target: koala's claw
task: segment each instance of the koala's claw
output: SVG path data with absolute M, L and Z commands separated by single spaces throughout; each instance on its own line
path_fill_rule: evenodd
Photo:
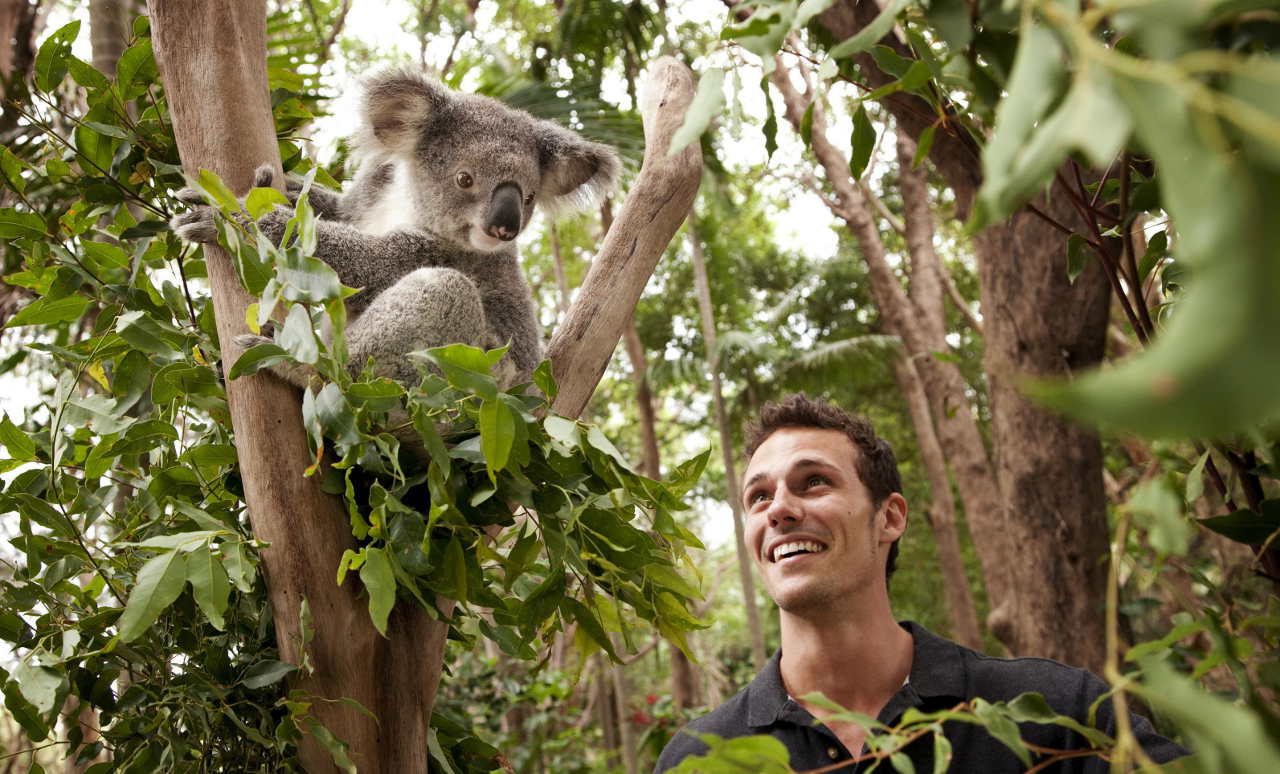
M 242 350 L 247 350 L 257 345 L 267 343 L 272 343 L 272 339 L 264 336 L 253 334 L 240 334 L 233 337 L 234 344 Z
M 274 178 L 274 168 L 269 164 L 260 165 L 255 171 L 253 187 L 272 187 Z
M 194 207 L 191 211 L 174 216 L 170 221 L 170 226 L 177 236 L 185 241 L 200 244 L 217 244 L 217 232 L 213 208 L 202 204 Z

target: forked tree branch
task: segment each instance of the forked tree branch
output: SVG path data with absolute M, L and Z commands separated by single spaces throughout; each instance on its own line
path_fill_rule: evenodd
M 662 57 L 652 64 L 639 99 L 647 144 L 641 171 L 617 216 L 572 305 L 551 341 L 548 353 L 560 391 L 552 406 L 560 414 L 576 417 L 583 410 L 600 379 L 645 286 L 663 252 L 690 211 L 700 180 L 702 163 L 700 147 L 696 142 L 675 155 L 667 155 L 672 135 L 681 125 L 694 93 L 694 80 L 688 68 L 672 57 Z

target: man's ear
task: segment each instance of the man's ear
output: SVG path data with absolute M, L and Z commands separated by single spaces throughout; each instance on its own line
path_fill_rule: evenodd
M 375 152 L 382 155 L 406 156 L 412 151 L 428 119 L 445 104 L 449 97 L 447 89 L 421 74 L 406 68 L 394 68 L 378 73 L 365 81 L 362 108 L 362 123 L 357 141 L 362 150 Z
M 879 528 L 879 541 L 883 543 L 890 543 L 902 536 L 906 530 L 908 519 L 908 506 L 904 497 L 899 492 L 890 494 L 881 505 L 880 512 L 884 516 Z
M 537 141 L 542 172 L 542 195 L 539 203 L 551 214 L 586 208 L 598 201 L 612 189 L 622 168 L 613 148 L 583 139 L 575 133 L 549 121 L 537 121 Z

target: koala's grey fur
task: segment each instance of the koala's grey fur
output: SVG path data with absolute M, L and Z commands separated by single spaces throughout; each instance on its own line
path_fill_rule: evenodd
M 514 238 L 525 228 L 536 205 L 553 212 L 584 206 L 612 188 L 621 167 L 613 150 L 490 98 L 454 92 L 416 72 L 396 68 L 374 76 L 365 83 L 361 128 L 353 142 L 359 167 L 346 195 L 312 187 L 309 199 L 319 216 L 316 256 L 335 269 L 344 285 L 364 289 L 347 300 L 349 320 L 346 335 L 353 372 L 373 356 L 377 373 L 413 386 L 420 376 L 408 352 L 457 342 L 490 348 L 511 343 L 500 378 L 504 386 L 526 380 L 543 355 L 531 291 L 518 266 Z M 212 210 L 206 205 L 173 219 L 174 230 L 187 241 L 216 242 Z M 293 211 L 279 207 L 259 220 L 259 229 L 278 242 Z M 281 376 L 304 387 L 313 372 L 303 368 L 276 368 Z M 270 167 L 259 170 L 257 185 L 271 185 Z M 263 341 L 262 337 L 240 336 L 236 342 L 246 347 Z M 289 200 L 296 201 L 300 185 L 290 180 Z M 188 190 L 178 195 L 186 201 L 198 201 L 199 194 Z

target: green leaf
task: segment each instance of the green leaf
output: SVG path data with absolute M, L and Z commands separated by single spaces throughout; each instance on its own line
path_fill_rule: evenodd
M 25 192 L 26 186 L 26 181 L 22 174 L 23 170 L 31 169 L 30 165 L 13 154 L 7 146 L 0 146 L 0 170 L 11 187 L 20 193 Z
M 1142 516 L 1141 523 L 1148 529 L 1151 545 L 1162 555 L 1183 555 L 1188 551 L 1192 528 L 1184 515 L 1181 501 L 1162 477 L 1146 481 L 1138 486 L 1124 507 L 1135 515 Z
M 554 401 L 558 393 L 558 386 L 555 381 L 550 360 L 543 360 L 534 370 L 532 377 L 536 386 L 546 398 L 548 402 Z
M 256 569 L 249 557 L 244 542 L 238 541 L 224 541 L 221 546 L 224 567 L 231 582 L 243 593 L 251 593 L 256 576 Z
M 1021 739 L 1017 726 L 1009 716 L 1007 710 L 989 703 L 981 699 L 976 699 L 974 709 L 975 715 L 992 736 L 1001 742 L 1013 752 L 1026 767 L 1031 765 L 1030 753 Z
M 49 729 L 45 726 L 40 711 L 23 696 L 17 681 L 9 679 L 9 675 L 4 669 L 0 667 L 0 682 L 3 686 L 3 691 L 5 698 L 5 706 L 9 713 L 21 726 L 31 740 L 37 742 L 43 741 L 49 734 Z
M 1007 86 L 1008 95 L 998 104 L 993 134 L 983 153 L 983 162 L 986 178 L 983 190 L 999 191 L 1006 187 L 1016 160 L 1042 117 L 1055 100 L 1065 76 L 1062 48 L 1056 35 L 1042 25 L 1031 23 L 1023 29 L 1017 54 Z M 994 206 L 987 220 L 999 218 L 1009 206 Z M 982 220 L 975 211 L 973 228 L 979 226 Z
M 1072 234 L 1069 238 L 1067 244 L 1067 273 L 1068 281 L 1073 284 L 1083 271 L 1088 262 L 1093 256 L 1093 252 L 1088 249 L 1088 244 L 1084 238 L 1077 234 Z
M 1239 509 L 1229 514 L 1221 516 L 1199 519 L 1199 524 L 1215 532 L 1238 542 L 1258 546 L 1263 545 L 1280 527 L 1280 499 L 1271 499 L 1263 502 L 1261 515 L 1249 509 Z
M 34 73 L 35 85 L 39 90 L 48 93 L 59 87 L 68 70 L 67 58 L 71 55 L 71 47 L 78 34 L 82 22 L 77 20 L 64 25 L 47 38 L 41 46 L 36 56 L 34 64 Z
M 241 354 L 232 367 L 229 374 L 229 379 L 235 379 L 245 375 L 253 374 L 264 368 L 289 360 L 289 353 L 279 346 L 273 343 L 262 343 L 255 345 Z
M 12 208 L 0 208 L 0 238 L 7 239 L 15 239 L 24 238 L 38 240 L 46 238 L 45 223 L 40 217 L 32 213 L 18 211 Z
M 252 691 L 274 684 L 298 669 L 294 665 L 276 660 L 264 660 L 256 663 L 248 669 L 240 682 Z
M 132 99 L 144 93 L 147 87 L 158 80 L 158 74 L 151 37 L 143 37 L 122 54 L 117 66 L 116 79 L 121 93 L 124 99 Z
M 860 179 L 867 170 L 867 166 L 872 158 L 872 151 L 876 149 L 876 128 L 872 124 L 872 120 L 867 115 L 867 108 L 859 101 L 858 110 L 854 110 L 854 131 L 851 136 L 852 150 L 849 155 L 849 173 L 851 178 Z
M 805 147 L 812 148 L 812 127 L 817 96 L 815 95 L 811 100 L 802 116 L 798 129 L 798 133 Z
M 92 302 L 90 298 L 82 296 L 68 296 L 60 299 L 38 298 L 24 307 L 5 324 L 4 328 L 13 328 L 29 325 L 48 325 L 79 320 Z
M 230 591 L 230 583 L 225 569 L 220 560 L 213 555 L 210 547 L 207 543 L 191 553 L 187 560 L 187 578 L 192 587 L 194 599 L 214 627 L 220 631 L 225 629 L 224 614 L 227 608 Z
M 724 739 L 714 734 L 694 733 L 710 749 L 706 755 L 686 757 L 678 766 L 669 770 L 671 774 L 791 774 L 792 770 L 789 766 L 789 754 L 782 742 L 770 735 L 753 735 Z
M 305 724 L 308 733 L 321 743 L 329 752 L 334 762 L 335 766 L 347 774 L 357 774 L 358 770 L 348 753 L 348 745 L 337 737 L 330 731 L 313 718 L 308 717 Z
M 903 752 L 893 753 L 890 757 L 890 762 L 895 771 L 899 772 L 899 774 L 915 774 L 914 765 L 909 757 Z
M 123 613 L 118 622 L 120 640 L 130 642 L 148 629 L 156 620 L 180 595 L 187 579 L 186 570 L 186 555 L 176 551 L 171 551 L 159 555 L 147 561 L 138 572 Z
M 240 204 L 234 194 L 216 173 L 206 169 L 201 169 L 196 180 L 188 182 L 202 192 L 206 199 L 218 207 L 224 212 L 235 213 L 240 211 Z
M 170 325 L 158 321 L 140 309 L 122 314 L 116 320 L 115 328 L 117 333 L 134 348 L 148 354 L 161 356 L 167 358 L 175 358 L 181 355 L 185 337 Z
M 499 399 L 485 399 L 481 405 L 479 413 L 479 427 L 481 435 L 481 448 L 486 461 L 486 466 L 491 480 L 495 480 L 496 473 L 504 469 L 508 462 L 515 436 L 515 419 L 507 405 Z
M 290 309 L 276 342 L 299 362 L 313 364 L 319 360 L 319 346 L 311 319 L 306 307 L 300 304 L 295 304 Z
M 18 683 L 22 694 L 41 714 L 48 714 L 57 704 L 58 695 L 64 684 L 65 677 L 62 673 L 50 668 L 21 660 L 14 668 L 13 677 Z
M 278 278 L 283 287 L 282 292 L 283 297 L 293 302 L 319 303 L 342 296 L 342 285 L 333 269 L 322 261 L 312 257 L 303 257 L 292 259 L 278 270 Z
M 713 68 L 704 73 L 699 80 L 697 91 L 685 114 L 684 122 L 672 137 L 667 156 L 676 155 L 698 140 L 707 129 L 713 119 L 721 113 L 725 102 L 723 90 L 725 75 L 724 68 Z
M 986 215 L 997 217 L 1008 215 L 1028 197 L 1051 182 L 1054 171 L 1073 149 L 1081 151 L 1099 167 L 1107 166 L 1124 145 L 1131 131 L 1130 109 L 1117 95 L 1109 72 L 1097 65 L 1084 65 L 1078 72 L 1066 97 L 1052 114 L 1015 139 L 1008 130 L 1002 137 L 999 113 L 994 136 L 984 155 L 984 168 L 987 178 L 980 193 Z M 1011 92 L 1005 103 L 1015 98 Z
M 576 621 L 581 629 L 602 649 L 614 660 L 618 659 L 611 640 L 594 612 L 577 600 L 566 596 L 561 603 L 561 607 L 571 620 Z
M 460 540 L 454 535 L 445 548 L 443 561 L 438 580 L 443 586 L 444 591 L 449 598 L 460 601 L 466 599 L 468 587 L 466 561 Z
M 916 151 L 913 156 L 912 163 L 912 168 L 918 168 L 921 164 L 928 156 L 932 146 L 937 126 L 931 125 L 920 134 Z
M 368 606 L 371 619 L 378 631 L 385 637 L 388 619 L 396 599 L 396 583 L 393 569 L 384 549 L 371 547 L 364 550 L 365 560 L 359 571 L 360 578 L 369 596 Z
M 443 347 L 429 349 L 422 352 L 409 353 L 411 357 L 422 357 L 436 364 L 451 386 L 464 391 L 473 393 L 487 400 L 496 400 L 498 390 L 496 381 L 488 372 L 497 359 L 490 361 L 483 350 L 465 345 L 456 344 Z M 494 352 L 505 352 L 505 348 Z
M 1148 243 L 1146 249 L 1138 267 L 1140 281 L 1145 281 L 1160 260 L 1168 253 L 1168 240 L 1167 231 L 1163 230 L 1152 236 Z
M 1100 730 L 1083 724 L 1073 717 L 1062 715 L 1055 712 L 1041 694 L 1033 692 L 1021 694 L 1008 703 L 1007 707 L 1011 718 L 1018 723 L 1027 722 L 1058 725 L 1071 729 L 1084 736 L 1094 748 L 1107 748 L 1114 744 L 1112 738 Z
M 291 206 L 288 199 L 284 194 L 274 188 L 267 188 L 259 187 L 251 190 L 245 200 L 245 209 L 254 220 L 260 219 L 264 215 L 272 210 L 277 205 L 287 207 Z
M 100 91 L 110 87 L 110 80 L 91 65 L 73 56 L 67 56 L 65 61 L 70 73 L 76 82 L 90 91 Z
M 829 55 L 831 59 L 842 59 L 864 51 L 868 49 L 886 36 L 891 30 L 899 13 L 913 0 L 892 0 L 881 11 L 874 20 L 863 28 L 856 34 L 840 43 L 830 50 Z
M 1176 673 L 1163 664 L 1156 662 L 1145 665 L 1143 686 L 1135 689 L 1151 708 L 1162 717 L 1169 719 L 1184 733 L 1187 746 L 1199 753 L 1197 759 L 1219 761 L 1215 771 L 1244 772 L 1280 771 L 1280 746 L 1264 721 L 1265 714 L 1203 691 L 1193 681 Z
M 1203 492 L 1203 473 L 1208 461 L 1210 452 L 1207 450 L 1200 455 L 1187 476 L 1184 497 L 1185 502 L 1191 503 L 1198 499 Z
M 1166 327 L 1150 348 L 1112 368 L 1080 375 L 1069 384 L 1032 386 L 1029 392 L 1055 408 L 1104 427 L 1138 433 L 1153 438 L 1219 437 L 1250 430 L 1280 416 L 1280 338 L 1259 332 L 1280 330 L 1280 309 L 1274 288 L 1280 287 L 1280 262 L 1274 259 L 1275 244 L 1280 244 L 1280 220 L 1272 215 L 1278 180 L 1274 172 L 1221 150 L 1220 135 L 1200 129 L 1217 119 L 1192 110 L 1180 88 L 1126 77 L 1115 80 L 1137 127 L 1140 141 L 1150 150 L 1160 171 L 1162 202 L 1177 225 L 1178 259 L 1170 269 L 1185 263 L 1191 276 Z
M 934 744 L 933 759 L 934 763 L 933 768 L 933 774 L 943 774 L 949 769 L 953 754 L 951 743 L 944 733 L 933 733 Z
M 36 460 L 36 447 L 34 441 L 11 421 L 7 415 L 0 415 L 0 444 L 5 447 L 9 459 L 24 461 Z

